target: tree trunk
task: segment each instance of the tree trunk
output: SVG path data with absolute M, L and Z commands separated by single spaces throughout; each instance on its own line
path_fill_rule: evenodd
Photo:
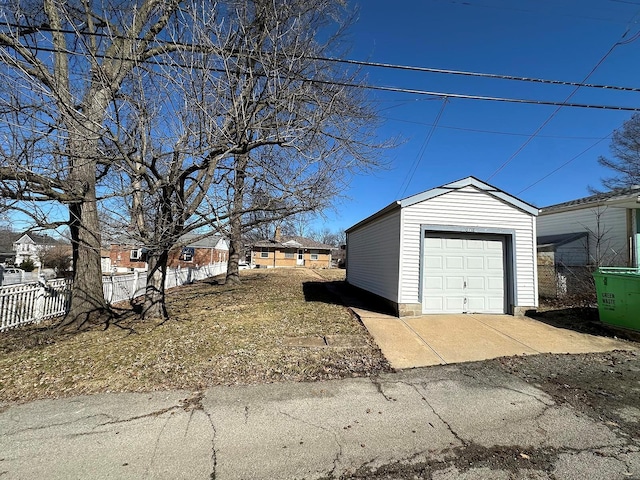
M 165 303 L 165 282 L 168 259 L 168 249 L 162 249 L 161 251 L 149 252 L 147 257 L 148 273 L 144 298 L 141 315 L 142 319 L 147 320 L 159 320 L 164 321 L 168 319 L 168 314 Z
M 244 191 L 246 172 L 249 159 L 249 155 L 245 153 L 234 157 L 236 162 L 234 183 L 234 194 L 232 202 L 232 210 L 230 218 L 230 246 L 227 270 L 226 281 L 233 284 L 237 284 L 241 283 L 239 275 L 239 266 L 238 268 L 239 257 L 242 250 L 242 222 L 241 213 L 244 201 Z
M 233 284 L 240 284 L 241 282 L 239 275 L 239 261 L 242 250 L 242 240 L 241 219 L 239 215 L 234 215 L 231 220 L 229 242 L 229 254 L 226 278 L 226 282 Z
M 73 282 L 69 311 L 60 325 L 64 328 L 81 328 L 91 320 L 108 321 L 108 319 L 99 319 L 110 311 L 103 295 L 101 260 L 101 241 L 96 192 L 96 160 L 98 156 L 97 139 L 93 125 L 100 123 L 96 121 L 85 124 L 69 122 L 72 126 L 69 135 L 69 154 L 72 166 L 68 180 L 70 188 L 76 199 L 69 205 L 69 225 L 72 244 L 73 268 Z M 92 118 L 101 118 L 97 113 Z
M 70 308 L 61 325 L 65 327 L 80 329 L 90 320 L 95 320 L 104 315 L 108 310 L 103 292 L 100 250 L 101 246 L 97 211 L 95 199 L 72 204 L 70 208 L 70 230 L 72 242 L 73 268 L 73 287 L 71 293 Z

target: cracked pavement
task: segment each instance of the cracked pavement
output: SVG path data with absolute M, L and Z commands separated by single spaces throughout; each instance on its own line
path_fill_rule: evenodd
M 560 384 L 560 388 L 573 394 L 564 397 L 537 377 L 533 381 L 527 358 L 508 365 L 494 361 L 416 369 L 368 379 L 363 378 L 311 383 L 287 383 L 250 386 L 216 387 L 196 392 L 184 391 L 108 394 L 0 406 L 0 479 L 88 479 L 298 479 L 377 478 L 492 479 L 640 479 L 640 442 L 637 431 L 639 401 L 638 360 L 635 353 L 621 353 L 616 365 L 630 377 L 615 376 L 621 382 L 628 381 L 628 392 L 637 404 L 627 405 L 619 398 L 614 409 L 595 405 L 592 397 L 577 395 L 579 385 Z M 556 355 L 557 369 L 574 357 Z M 603 396 L 605 385 L 593 394 Z M 613 398 L 618 394 L 610 389 L 606 393 Z

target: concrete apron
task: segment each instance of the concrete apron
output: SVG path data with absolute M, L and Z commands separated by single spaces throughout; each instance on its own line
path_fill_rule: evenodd
M 362 321 L 393 368 L 399 369 L 482 360 L 506 356 L 546 353 L 582 353 L 629 349 L 629 344 L 615 339 L 590 335 L 551 326 L 529 318 L 504 315 L 465 314 L 433 315 L 399 318 L 356 308 L 352 308 Z

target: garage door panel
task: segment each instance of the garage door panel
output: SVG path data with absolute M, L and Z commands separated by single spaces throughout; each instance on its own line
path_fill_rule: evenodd
M 438 277 L 432 276 L 434 277 L 428 277 L 424 279 L 424 284 L 426 289 L 435 290 L 442 290 L 444 285 L 444 278 L 442 277 Z
M 473 277 L 469 276 L 468 278 L 467 276 L 467 289 L 470 290 L 479 290 L 484 291 L 486 287 L 487 282 L 485 277 Z
M 445 280 L 445 286 L 448 291 L 462 291 L 464 288 L 464 281 L 465 283 L 464 277 L 460 276 L 461 277 L 455 276 L 447 276 Z
M 487 264 L 486 265 L 488 270 L 498 270 L 502 271 L 503 269 L 503 261 L 502 257 L 498 258 L 491 257 L 487 257 L 486 260 Z
M 426 298 L 423 303 L 423 309 L 426 311 L 431 311 L 435 312 L 440 311 L 445 311 L 444 301 L 444 297 L 439 297 L 431 296 L 433 297 Z
M 443 258 L 440 256 L 425 256 L 425 268 L 442 269 L 443 267 Z
M 462 239 L 454 238 L 446 238 L 444 242 L 444 246 L 446 249 L 457 250 L 462 250 L 464 247 L 464 243 Z
M 478 311 L 485 311 L 487 308 L 487 302 L 485 297 L 478 297 L 468 296 L 468 307 L 469 311 L 473 312 Z
M 447 311 L 456 310 L 461 311 L 465 305 L 465 297 L 461 296 L 447 296 L 445 301 L 446 309 Z
M 480 239 L 468 238 L 464 240 L 465 245 L 464 245 L 466 250 L 473 250 L 475 249 L 480 250 L 484 250 L 485 248 L 484 240 Z
M 444 259 L 444 263 L 447 269 L 451 270 L 453 269 L 457 269 L 461 270 L 464 269 L 464 257 L 460 256 L 446 256 Z
M 485 268 L 485 258 L 481 256 L 482 257 L 474 256 L 469 256 L 466 260 L 466 268 L 469 270 L 477 269 L 478 270 L 484 270 Z
M 450 237 L 444 234 L 439 236 L 426 236 L 424 246 L 423 297 L 423 312 L 428 313 L 505 313 L 505 262 L 504 258 L 505 248 L 504 240 L 493 236 L 475 234 Z

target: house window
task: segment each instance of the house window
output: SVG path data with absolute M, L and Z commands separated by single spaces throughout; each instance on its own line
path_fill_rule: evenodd
M 285 250 L 285 258 L 290 259 L 294 259 L 295 257 L 295 250 L 293 249 L 289 249 Z
M 268 247 L 262 247 L 261 250 L 260 257 L 263 258 L 268 258 L 269 256 L 269 251 Z
M 193 262 L 193 259 L 195 255 L 195 249 L 192 247 L 184 247 L 181 252 L 179 259 L 181 261 L 189 262 Z
M 310 260 L 315 260 L 317 261 L 319 257 L 319 250 L 311 250 L 310 253 Z
M 135 250 L 131 250 L 130 253 L 130 260 L 140 260 L 142 256 L 142 252 L 141 249 L 137 249 Z

